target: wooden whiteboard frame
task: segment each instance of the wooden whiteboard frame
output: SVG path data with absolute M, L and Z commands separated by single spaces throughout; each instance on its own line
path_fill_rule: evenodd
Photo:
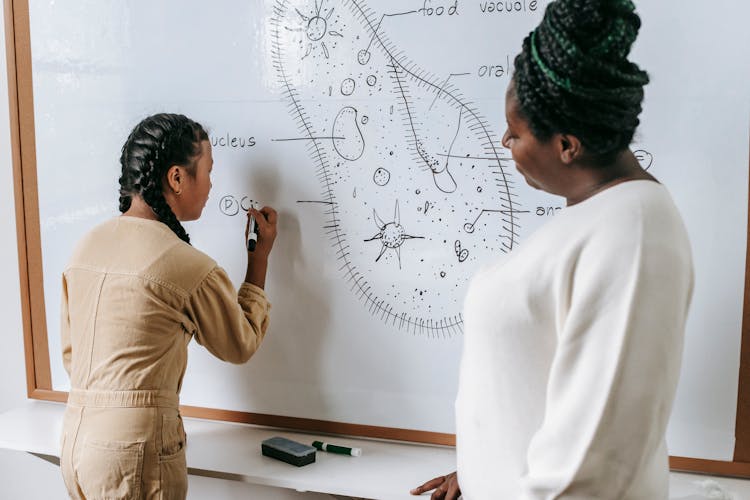
M 67 392 L 52 390 L 44 299 L 40 223 L 38 202 L 29 9 L 28 0 L 3 0 L 4 4 L 12 155 L 18 247 L 20 285 L 28 398 L 61 402 L 67 401 Z M 732 461 L 720 461 L 670 456 L 671 470 L 750 478 L 750 235 L 747 250 L 743 310 L 742 333 L 734 456 Z M 181 412 L 186 416 L 317 432 L 455 446 L 455 436 L 450 434 L 271 415 L 182 405 Z M 747 222 L 750 228 L 750 203 Z

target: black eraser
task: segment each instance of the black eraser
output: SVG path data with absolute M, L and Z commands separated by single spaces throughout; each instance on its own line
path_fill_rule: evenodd
M 277 436 L 262 441 L 262 454 L 285 462 L 300 467 L 315 462 L 316 448 L 283 437 Z

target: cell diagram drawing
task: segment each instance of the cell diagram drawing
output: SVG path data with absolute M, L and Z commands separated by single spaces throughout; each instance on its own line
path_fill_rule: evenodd
M 519 202 L 515 199 L 511 155 L 501 147 L 499 138 L 474 104 L 452 82 L 448 71 L 438 77 L 425 71 L 390 41 L 382 21 L 393 13 L 375 12 L 361 0 L 277 0 L 270 26 L 273 61 L 289 113 L 296 124 L 320 184 L 325 220 L 321 237 L 333 245 L 345 285 L 372 315 L 397 330 L 428 337 L 446 337 L 463 333 L 461 309 L 467 283 L 478 267 L 513 249 L 518 240 Z

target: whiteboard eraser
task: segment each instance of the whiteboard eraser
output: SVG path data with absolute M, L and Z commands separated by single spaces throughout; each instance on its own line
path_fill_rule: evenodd
M 283 437 L 276 436 L 262 441 L 262 454 L 299 467 L 315 462 L 316 452 L 315 448 Z

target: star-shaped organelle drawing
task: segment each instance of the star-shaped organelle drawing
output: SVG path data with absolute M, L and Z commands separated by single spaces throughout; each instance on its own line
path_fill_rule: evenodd
M 400 248 L 405 239 L 420 239 L 425 238 L 422 236 L 408 235 L 400 223 L 400 217 L 398 200 L 396 200 L 393 221 L 386 223 L 378 216 L 377 212 L 373 209 L 374 220 L 379 230 L 373 237 L 363 241 L 367 242 L 379 239 L 383 243 L 379 254 L 375 260 L 377 262 L 388 249 L 394 250 L 397 256 L 400 270 L 401 266 Z
M 320 4 L 317 0 L 315 2 L 315 8 L 312 15 L 306 15 L 295 8 L 295 10 L 302 20 L 303 25 L 298 27 L 293 28 L 285 27 L 290 31 L 304 31 L 309 41 L 305 55 L 301 58 L 303 59 L 311 54 L 315 44 L 319 43 L 326 59 L 330 56 L 328 48 L 323 39 L 326 34 L 337 37 L 344 37 L 341 33 L 335 30 L 330 30 L 328 24 L 335 8 L 332 7 L 324 13 L 323 8 L 324 0 L 320 0 Z

